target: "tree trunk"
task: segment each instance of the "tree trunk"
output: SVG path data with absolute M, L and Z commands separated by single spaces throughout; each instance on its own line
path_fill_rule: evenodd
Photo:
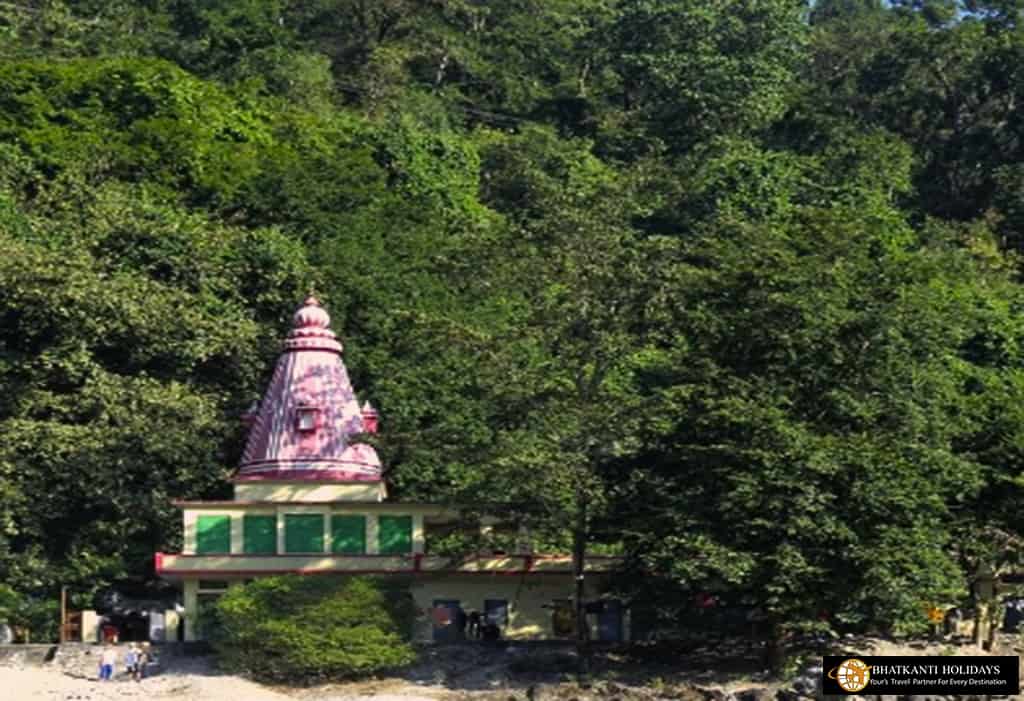
M 999 615 L 1002 611 L 998 598 L 989 606 L 987 625 L 988 627 L 985 644 L 984 642 L 983 647 L 989 651 L 994 651 L 997 634 L 1002 622 Z
M 782 673 L 784 658 L 784 644 L 782 638 L 782 629 L 777 620 L 769 619 L 766 626 L 765 661 L 765 665 L 769 671 L 773 676 L 777 677 Z
M 585 598 L 585 532 L 586 522 L 585 499 L 582 488 L 578 485 L 576 489 L 577 515 L 576 525 L 573 531 L 573 572 L 575 587 L 576 648 L 578 663 L 578 681 L 581 685 L 587 683 L 589 672 L 589 631 L 586 618 Z
M 975 600 L 975 616 L 972 634 L 972 644 L 980 646 L 984 637 L 984 632 L 985 625 L 988 619 L 988 602 L 982 600 L 976 597 Z
M 578 97 L 586 97 L 587 91 L 587 82 L 591 68 L 590 59 L 588 58 L 584 63 L 577 80 L 578 86 Z
M 435 89 L 439 88 L 444 79 L 445 73 L 450 59 L 449 54 L 446 50 L 440 59 L 435 73 L 434 86 Z
M 994 571 L 990 566 L 979 567 L 972 588 L 972 593 L 976 607 L 976 613 L 972 641 L 976 645 L 981 645 L 987 649 L 991 647 L 995 639 L 997 626 L 997 618 L 1000 608 L 997 593 L 997 578 Z

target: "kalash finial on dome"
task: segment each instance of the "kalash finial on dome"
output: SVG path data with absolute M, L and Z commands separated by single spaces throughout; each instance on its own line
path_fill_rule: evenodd
M 293 317 L 293 327 L 284 344 L 286 350 L 328 350 L 342 352 L 342 345 L 330 328 L 330 317 L 315 296 L 309 295 Z

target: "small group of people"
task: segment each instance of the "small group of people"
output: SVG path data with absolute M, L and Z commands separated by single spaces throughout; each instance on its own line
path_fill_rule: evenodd
M 495 641 L 500 640 L 502 635 L 501 627 L 494 618 L 476 610 L 465 611 L 461 605 L 455 605 L 435 606 L 431 611 L 434 627 L 443 629 L 450 627 L 454 633 L 452 640 L 472 640 Z
M 495 641 L 501 639 L 501 630 L 497 623 L 490 619 L 484 614 L 476 610 L 472 610 L 466 615 L 460 607 L 459 612 L 463 614 L 459 623 L 460 631 L 464 638 L 489 641 Z
M 135 681 L 141 681 L 145 673 L 146 665 L 151 661 L 151 655 L 148 643 L 137 644 L 131 642 L 123 657 L 124 672 Z M 114 677 L 118 662 L 118 648 L 108 643 L 104 647 L 100 657 L 99 674 L 99 681 L 110 681 Z

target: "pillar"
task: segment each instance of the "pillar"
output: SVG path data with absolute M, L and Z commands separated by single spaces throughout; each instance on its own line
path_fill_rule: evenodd
M 372 555 L 379 554 L 379 531 L 378 518 L 376 514 L 367 514 L 366 521 L 366 526 L 367 530 L 366 537 L 366 553 Z
M 183 545 L 182 554 L 195 554 L 196 550 L 197 512 L 186 509 L 183 515 Z
M 181 620 L 178 611 L 174 609 L 168 609 L 164 611 L 165 631 L 165 640 L 168 642 L 178 642 L 178 631 Z
M 284 526 L 285 520 L 283 507 L 277 509 L 276 520 L 277 550 L 277 554 L 285 554 L 285 528 Z
M 185 617 L 185 641 L 189 642 L 199 640 L 198 619 L 199 615 L 198 598 L 198 579 L 187 579 L 183 582 Z
M 230 551 L 233 554 L 242 554 L 244 551 L 244 518 L 243 514 L 236 513 L 230 515 L 230 534 L 231 532 Z
M 96 611 L 92 610 L 83 610 L 81 613 L 81 642 L 95 643 L 100 641 L 99 621 L 99 617 Z
M 423 514 L 412 514 L 412 553 L 421 554 L 425 552 L 425 539 L 424 518 Z

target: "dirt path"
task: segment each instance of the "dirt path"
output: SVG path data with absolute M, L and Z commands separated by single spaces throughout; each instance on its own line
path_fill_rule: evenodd
M 438 701 L 450 693 L 443 689 L 422 687 L 402 681 L 327 686 L 309 689 L 295 690 L 276 689 L 258 684 L 237 676 L 212 673 L 197 670 L 190 672 L 171 672 L 136 683 L 128 680 L 107 682 L 72 677 L 54 669 L 40 668 L 17 669 L 0 667 L 0 698 L 11 701 L 125 701 L 159 699 L 174 699 L 178 701 L 362 701 L 371 698 L 375 701 Z
M 171 698 L 183 701 L 242 701 L 295 701 L 291 697 L 237 677 L 213 676 L 191 673 L 169 673 L 136 683 L 129 680 L 105 682 L 69 676 L 57 670 L 37 667 L 21 669 L 6 668 L 0 669 L 0 695 L 12 701 L 112 701 Z

